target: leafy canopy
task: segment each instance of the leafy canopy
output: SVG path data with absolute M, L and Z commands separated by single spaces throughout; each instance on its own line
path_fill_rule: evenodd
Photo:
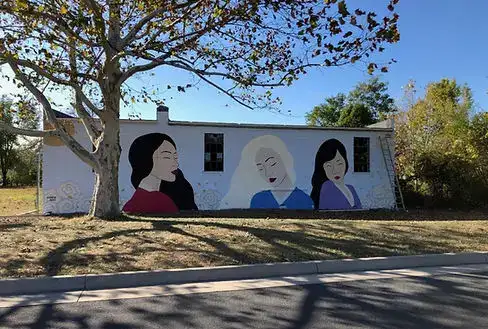
M 468 86 L 459 85 L 455 80 L 443 79 L 438 82 L 429 84 L 426 89 L 425 96 L 417 99 L 407 94 L 407 98 L 414 100 L 407 109 L 396 116 L 396 126 L 395 139 L 397 152 L 396 161 L 400 176 L 408 190 L 430 197 L 436 205 L 463 206 L 474 206 L 487 205 L 486 198 L 488 191 L 488 115 L 484 112 L 474 114 L 472 93 Z M 406 90 L 411 94 L 415 88 L 412 83 Z
M 127 83 L 132 77 L 163 66 L 191 73 L 200 82 L 207 83 L 243 106 L 253 108 L 272 106 L 280 102 L 273 95 L 271 89 L 279 86 L 289 86 L 311 67 L 321 66 L 326 67 L 344 65 L 357 62 L 366 65 L 371 72 L 379 66 L 370 59 L 371 54 L 383 51 L 384 47 L 399 40 L 397 24 L 399 17 L 395 10 L 398 0 L 384 0 L 388 10 L 381 16 L 361 8 L 349 8 L 343 0 L 104 0 L 2 0 L 0 4 L 0 66 L 6 65 L 14 72 L 16 82 L 30 92 L 42 106 L 45 116 L 54 129 L 49 131 L 13 130 L 34 136 L 56 136 L 83 161 L 93 168 L 96 176 L 91 215 L 110 216 L 119 214 L 118 168 L 120 157 L 120 128 L 119 119 L 121 102 L 161 102 L 154 95 L 150 85 L 134 92 Z M 67 133 L 56 118 L 52 101 L 46 96 L 47 91 L 67 90 L 75 95 L 72 104 L 94 146 L 85 147 Z M 7 123 L 0 121 L 0 129 L 12 129 Z M 176 86 L 181 93 L 192 85 Z M 159 88 L 164 84 L 171 87 L 169 81 L 161 81 Z
M 351 103 L 344 107 L 341 111 L 339 119 L 336 124 L 341 127 L 363 127 L 374 123 L 374 121 L 371 110 L 364 104 L 356 103 Z
M 347 96 L 341 93 L 335 96 L 326 98 L 324 103 L 314 107 L 312 111 L 306 114 L 306 120 L 308 125 L 317 126 L 333 126 L 356 127 L 363 127 L 384 119 L 390 114 L 395 112 L 396 109 L 393 98 L 388 93 L 388 85 L 377 77 L 373 77 L 367 81 L 357 84 L 353 90 L 351 90 Z
M 379 18 L 374 12 L 349 8 L 345 1 L 291 0 L 245 0 L 241 1 L 221 0 L 116 0 L 4 0 L 0 6 L 0 60 L 9 60 L 22 71 L 36 78 L 51 79 L 50 87 L 77 84 L 91 94 L 90 103 L 107 106 L 106 89 L 122 87 L 122 99 L 127 102 L 156 100 L 151 91 L 145 88 L 136 93 L 125 87 L 126 80 L 137 73 L 151 70 L 159 66 L 169 66 L 193 73 L 198 78 L 210 84 L 242 105 L 254 108 L 274 101 L 272 95 L 255 88 L 289 85 L 310 66 L 338 66 L 363 60 L 368 66 L 377 67 L 369 58 L 372 53 L 384 50 L 384 44 L 399 41 L 397 25 L 398 15 L 394 11 L 397 0 L 388 2 L 388 15 Z M 107 76 L 115 66 L 119 68 L 114 86 L 107 86 Z M 180 92 L 192 85 L 178 86 Z
M 20 151 L 24 146 L 35 147 L 36 141 L 29 141 L 23 140 L 15 134 L 7 131 L 0 130 L 0 169 L 2 184 L 3 186 L 7 186 L 9 182 L 7 175 L 10 170 L 17 168 L 21 169 L 19 162 L 20 158 L 19 157 Z M 38 119 L 34 106 L 28 101 L 13 102 L 15 101 L 4 96 L 0 98 L 0 116 L 1 120 L 13 126 L 18 127 L 34 129 L 37 127 Z

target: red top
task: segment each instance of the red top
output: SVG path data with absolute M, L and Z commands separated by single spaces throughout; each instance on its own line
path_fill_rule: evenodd
M 170 197 L 163 193 L 158 191 L 147 191 L 141 188 L 137 188 L 131 199 L 123 206 L 123 211 L 127 213 L 169 213 L 178 212 L 178 208 Z

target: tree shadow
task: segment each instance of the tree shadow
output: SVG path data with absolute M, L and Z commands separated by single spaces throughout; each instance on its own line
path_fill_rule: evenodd
M 0 224 L 0 231 L 7 231 L 5 230 L 20 228 L 32 226 L 32 224 L 28 223 L 7 223 L 5 224 Z
M 212 255 L 223 257 L 232 264 L 247 264 L 264 263 L 267 258 L 276 261 L 300 261 L 349 257 L 354 258 L 373 256 L 382 256 L 450 252 L 456 251 L 448 242 L 426 234 L 419 238 L 417 231 L 408 232 L 400 231 L 395 228 L 386 226 L 377 232 L 369 228 L 360 228 L 352 222 L 342 222 L 340 226 L 328 221 L 317 226 L 312 222 L 305 222 L 292 223 L 298 228 L 292 231 L 284 229 L 243 225 L 229 221 L 217 221 L 207 220 L 191 222 L 187 220 L 169 219 L 134 218 L 125 216 L 111 220 L 124 222 L 151 223 L 151 228 L 140 228 L 116 230 L 97 236 L 85 237 L 68 241 L 51 250 L 41 258 L 40 263 L 43 267 L 45 275 L 52 276 L 59 274 L 63 266 L 67 265 L 78 266 L 87 266 L 95 259 L 91 255 L 79 255 L 70 251 L 86 246 L 89 243 L 95 243 L 119 237 L 138 235 L 137 239 L 143 244 L 145 238 L 138 233 L 151 232 L 166 232 L 194 239 L 213 248 L 215 252 L 204 251 L 208 257 Z M 271 247 L 266 250 L 267 254 L 252 253 L 233 247 L 230 242 L 224 238 L 211 237 L 198 234 L 191 230 L 192 227 L 200 227 L 230 230 L 234 232 L 240 232 L 258 239 Z M 125 266 L 124 270 L 139 270 L 131 265 L 129 261 L 123 263 L 120 258 L 121 254 L 115 251 L 104 256 L 103 260 L 107 262 L 116 261 Z M 12 261 L 5 270 L 6 276 L 16 276 L 17 271 L 23 264 L 18 261 Z M 183 245 L 177 245 L 180 251 L 197 252 L 202 251 Z M 138 254 L 155 250 L 153 246 L 146 247 L 137 247 Z M 448 231 L 446 233 L 454 239 L 459 232 Z M 65 259 L 70 253 L 70 261 Z
M 438 221 L 447 220 L 488 220 L 488 209 L 474 209 L 470 211 L 466 211 L 438 209 L 414 209 L 406 211 L 381 209 L 345 211 L 303 210 L 281 209 L 230 209 L 228 210 L 212 210 L 190 211 L 182 211 L 177 214 L 177 218 L 214 218 L 267 219 L 332 219 L 355 220 L 434 220 Z M 167 218 L 175 218 L 175 214 L 158 214 L 152 217 Z
M 270 209 L 234 209 L 212 210 L 202 210 L 194 211 L 184 210 L 177 213 L 171 213 L 151 214 L 151 218 L 172 219 L 180 218 L 217 219 L 309 219 L 320 219 L 327 220 L 331 219 L 348 220 L 412 221 L 440 221 L 463 220 L 488 220 L 488 209 L 484 208 L 466 210 L 426 209 L 410 209 L 406 211 L 401 210 L 379 209 L 357 210 L 338 211 L 330 210 Z M 147 219 L 147 214 L 136 214 L 126 215 L 124 214 L 114 219 L 128 218 L 132 220 L 135 218 Z M 85 216 L 87 213 L 67 213 L 57 215 L 54 217 L 71 218 Z M 40 215 L 32 215 L 28 214 L 20 217 L 25 218 L 31 217 L 38 219 Z M 17 216 L 0 216 L 0 218 L 5 217 L 19 217 Z
M 446 328 L 450 329 L 481 328 L 488 326 L 488 275 L 473 276 L 460 274 L 440 277 L 405 277 L 390 279 L 344 282 L 324 284 L 308 284 L 297 286 L 239 291 L 119 300 L 115 303 L 107 302 L 16 307 L 0 311 L 0 327 L 17 329 L 38 328 L 91 328 L 95 329 L 164 328 L 180 329 L 187 328 L 215 328 L 230 329 L 245 328 L 294 329 L 317 328 L 378 328 L 382 329 L 405 328 Z

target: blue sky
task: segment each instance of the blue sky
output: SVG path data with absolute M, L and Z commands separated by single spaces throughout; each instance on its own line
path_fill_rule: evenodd
M 485 16 L 488 11 L 488 0 L 400 0 L 397 11 L 400 15 L 399 25 L 401 36 L 400 42 L 389 46 L 382 57 L 386 58 L 395 58 L 398 62 L 392 65 L 389 72 L 381 75 L 384 81 L 389 82 L 389 92 L 396 100 L 403 96 L 403 87 L 411 79 L 416 81 L 417 91 L 422 92 L 428 83 L 444 78 L 454 78 L 460 83 L 466 83 L 473 89 L 477 110 L 488 109 L 488 68 L 487 64 L 488 52 L 488 21 Z M 252 111 L 233 103 L 230 99 L 203 85 L 197 90 L 193 89 L 185 93 L 167 92 L 163 94 L 170 109 L 170 118 L 174 120 L 209 121 L 289 124 L 305 124 L 304 114 L 327 97 L 342 92 L 347 92 L 359 82 L 369 78 L 364 66 L 355 65 L 338 68 L 314 70 L 290 87 L 282 88 L 276 93 L 283 98 L 282 112 L 292 111 L 290 115 L 276 114 L 266 110 Z M 166 84 L 168 80 L 181 81 L 188 81 L 188 74 L 180 72 L 168 72 L 158 71 L 156 77 Z M 381 11 L 387 0 L 361 1 L 362 6 Z M 145 106 L 135 105 L 133 110 L 141 112 L 143 116 L 152 115 L 153 109 Z
M 400 15 L 399 25 L 401 36 L 400 42 L 389 46 L 381 58 L 376 56 L 376 60 L 395 58 L 398 62 L 392 65 L 389 72 L 381 75 L 382 79 L 389 83 L 389 92 L 398 101 L 403 95 L 402 87 L 411 79 L 416 80 L 417 91 L 423 91 L 427 84 L 443 78 L 454 78 L 460 83 L 466 83 L 472 88 L 477 110 L 488 110 L 488 69 L 486 64 L 488 56 L 488 21 L 485 16 L 488 11 L 488 0 L 400 0 L 397 11 Z M 284 114 L 277 114 L 266 110 L 252 111 L 239 105 L 210 87 L 206 87 L 203 82 L 198 85 L 198 89 L 193 88 L 184 93 L 178 93 L 174 89 L 166 90 L 166 85 L 185 84 L 193 80 L 187 72 L 162 69 L 155 70 L 156 76 L 140 76 L 129 82 L 136 89 L 141 84 L 155 84 L 165 91 L 157 96 L 165 98 L 170 110 L 170 120 L 289 124 L 305 124 L 304 114 L 327 97 L 342 92 L 346 93 L 359 82 L 370 78 L 362 64 L 336 68 L 325 68 L 311 71 L 292 86 L 279 89 L 276 94 L 282 98 L 283 102 L 281 109 Z M 154 118 L 155 110 L 153 104 L 134 104 L 122 112 L 122 117 L 127 117 L 128 111 L 137 112 L 144 118 Z M 351 8 L 358 4 L 364 8 L 382 12 L 387 0 L 354 1 L 350 1 Z M 9 90 L 5 83 L 0 88 L 0 94 Z

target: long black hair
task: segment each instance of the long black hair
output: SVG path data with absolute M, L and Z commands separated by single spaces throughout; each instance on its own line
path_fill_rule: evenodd
M 176 145 L 172 138 L 165 134 L 159 133 L 150 133 L 139 137 L 134 140 L 129 150 L 129 161 L 132 167 L 131 182 L 135 189 L 137 189 L 142 180 L 150 174 L 154 166 L 153 159 L 154 152 L 166 141 L 173 145 L 176 150 Z M 182 170 L 178 169 L 175 173 L 176 178 L 174 182 L 161 181 L 159 190 L 169 196 L 180 210 L 197 210 L 194 200 L 194 194 L 191 184 L 185 179 Z
M 336 156 L 337 152 L 344 158 L 346 167 L 344 172 L 347 172 L 349 167 L 348 164 L 346 148 L 339 140 L 335 139 L 329 139 L 322 143 L 317 152 L 315 159 L 314 173 L 313 174 L 311 184 L 312 182 L 312 188 L 311 197 L 314 203 L 315 209 L 319 208 L 320 191 L 323 183 L 329 180 L 326 175 L 323 167 L 324 163 L 332 160 Z

